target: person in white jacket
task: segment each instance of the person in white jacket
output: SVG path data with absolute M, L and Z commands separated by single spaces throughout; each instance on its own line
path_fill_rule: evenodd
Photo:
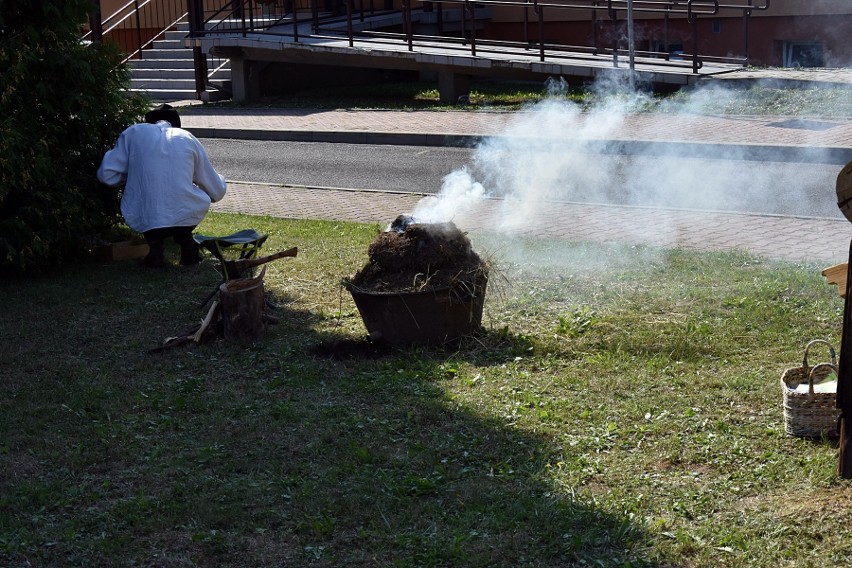
M 130 228 L 143 234 L 149 246 L 149 253 L 142 262 L 148 267 L 164 267 L 164 241 L 170 237 L 181 246 L 181 265 L 196 264 L 200 259 L 198 247 L 191 234 L 207 213 L 212 202 L 217 202 L 226 195 L 226 182 L 224 177 L 216 172 L 200 142 L 189 132 L 182 129 L 179 114 L 170 105 L 162 105 L 145 115 L 145 123 L 135 124 L 123 131 L 114 147 L 105 154 L 97 173 L 98 180 L 109 186 L 124 185 L 121 203 L 121 211 L 126 223 Z

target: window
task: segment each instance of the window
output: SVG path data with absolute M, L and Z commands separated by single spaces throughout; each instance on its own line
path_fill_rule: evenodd
M 783 67 L 820 67 L 824 66 L 823 49 L 822 42 L 791 41 L 783 43 Z
M 722 24 L 721 20 L 715 18 L 712 22 L 712 33 L 717 34 L 721 34 Z

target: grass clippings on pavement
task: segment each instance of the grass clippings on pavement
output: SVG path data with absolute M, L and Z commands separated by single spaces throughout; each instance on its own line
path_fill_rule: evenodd
M 447 104 L 440 101 L 437 85 L 429 82 L 395 82 L 301 90 L 291 94 L 265 98 L 261 101 L 243 105 L 231 102 L 212 103 L 206 106 L 284 108 L 430 110 L 488 111 L 512 111 L 521 110 L 548 98 L 561 98 L 577 105 L 581 109 L 601 108 L 614 98 L 623 104 L 625 97 L 631 99 L 629 107 L 633 112 L 685 112 L 712 115 L 761 116 L 793 116 L 844 119 L 852 118 L 852 88 L 844 84 L 829 86 L 822 84 L 784 86 L 768 81 L 740 82 L 733 80 L 712 79 L 691 87 L 659 92 L 641 91 L 627 95 L 621 90 L 583 85 L 555 84 L 546 82 L 472 81 L 469 95 L 457 103 Z

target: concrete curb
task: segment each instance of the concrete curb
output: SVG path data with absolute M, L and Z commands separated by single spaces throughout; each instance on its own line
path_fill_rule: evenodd
M 467 147 L 474 147 L 487 136 L 454 134 L 350 131 L 269 130 L 237 129 L 201 127 L 187 127 L 186 129 L 199 138 L 234 139 L 247 140 L 359 144 Z

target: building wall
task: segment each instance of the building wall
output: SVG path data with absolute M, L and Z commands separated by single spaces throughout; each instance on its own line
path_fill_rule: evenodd
M 852 66 L 852 42 L 849 35 L 852 28 L 852 13 L 846 15 L 824 16 L 793 16 L 751 18 L 748 23 L 748 48 L 745 42 L 745 24 L 743 18 L 699 18 L 698 23 L 698 53 L 709 56 L 743 58 L 747 55 L 751 64 L 762 66 L 781 66 L 785 64 L 783 49 L 792 43 L 800 47 L 810 42 L 821 44 L 823 57 L 820 66 L 831 67 Z M 610 48 L 620 39 L 620 47 L 625 48 L 627 35 L 625 21 L 614 24 L 607 19 L 598 21 L 596 35 L 591 21 L 577 22 L 547 22 L 544 26 L 543 38 L 544 42 L 593 47 L 597 35 L 597 47 Z M 681 19 L 670 19 L 667 32 L 663 19 L 639 19 L 633 24 L 637 51 L 672 51 L 676 49 L 691 53 L 697 49 L 693 44 L 691 24 Z M 525 41 L 522 22 L 488 22 L 480 37 L 516 41 Z M 538 41 L 538 23 L 532 20 L 528 28 L 529 40 Z
M 749 20 L 749 43 L 746 51 L 744 36 L 744 20 L 740 10 L 726 11 L 717 16 L 701 16 L 698 20 L 698 53 L 714 56 L 742 58 L 748 54 L 751 64 L 779 66 L 795 62 L 795 55 L 809 50 L 811 45 L 821 46 L 820 65 L 831 67 L 852 66 L 852 0 L 771 0 L 768 11 L 754 10 Z M 622 47 L 626 47 L 625 10 L 618 12 L 619 22 L 612 24 L 605 9 L 596 10 L 597 25 L 594 29 L 592 10 L 564 10 L 546 9 L 543 38 L 545 42 L 582 46 L 593 46 L 596 28 L 598 47 L 611 47 L 616 39 L 622 38 Z M 697 49 L 692 42 L 692 28 L 684 16 L 674 15 L 669 18 L 668 33 L 662 15 L 638 12 L 635 20 L 636 48 L 641 51 L 672 50 L 676 49 L 691 53 Z M 477 37 L 524 41 L 524 9 L 516 6 L 491 7 L 492 17 Z M 146 16 L 143 20 L 143 42 L 166 23 L 163 16 Z M 403 0 L 364 0 L 363 6 L 378 9 L 399 8 Z M 529 40 L 538 41 L 538 27 L 535 12 L 526 8 Z M 107 16 L 126 4 L 126 0 L 100 0 L 102 15 Z M 124 31 L 117 34 L 119 42 L 136 45 L 134 34 Z M 182 13 L 186 6 L 186 0 L 166 0 L 169 5 Z M 224 0 L 204 0 L 206 11 L 222 6 Z M 279 5 L 293 1 L 298 5 L 310 6 L 310 0 L 278 0 Z M 340 0 L 316 0 L 323 9 Z M 731 0 L 729 4 L 745 5 L 744 0 Z M 444 3 L 445 9 L 458 8 L 456 4 Z M 753 0 L 754 5 L 763 6 L 766 0 Z M 414 2 L 414 8 L 420 7 L 423 2 Z

